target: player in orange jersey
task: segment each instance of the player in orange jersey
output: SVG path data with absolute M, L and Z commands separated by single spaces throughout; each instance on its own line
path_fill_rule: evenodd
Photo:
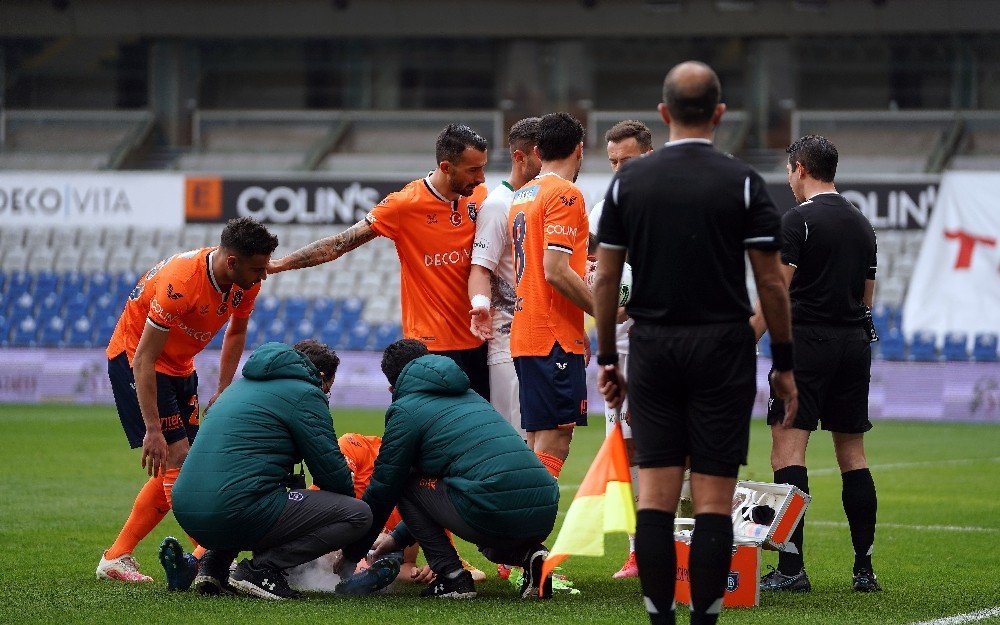
M 591 293 L 583 277 L 586 268 L 589 227 L 583 195 L 574 184 L 581 166 L 584 130 L 580 122 L 567 113 L 552 113 L 541 118 L 536 149 L 541 160 L 541 173 L 518 190 L 513 199 L 509 215 L 517 295 L 511 331 L 511 351 L 519 380 L 522 426 L 527 432 L 528 444 L 553 476 L 558 477 L 568 453 L 574 426 L 587 424 L 587 397 L 585 377 L 585 353 L 588 347 L 584 330 L 584 312 L 592 313 Z
M 352 473 L 356 497 L 360 499 L 371 480 L 375 462 L 382 442 L 381 437 L 364 435 L 355 433 L 346 433 L 338 439 L 339 446 Z M 419 552 L 419 545 L 416 544 L 403 550 L 403 559 L 397 579 L 408 582 L 419 583 L 429 583 L 433 580 L 434 574 L 427 565 L 420 567 L 416 565 L 416 558 Z M 394 508 L 385 524 L 383 532 L 391 532 L 402 520 L 398 510 Z M 460 557 L 463 567 L 473 575 L 474 582 L 485 580 L 485 574 Z
M 206 347 L 218 331 L 229 322 L 222 345 L 218 390 L 208 403 L 205 411 L 231 382 L 244 349 L 248 319 L 262 281 L 266 278 L 266 264 L 279 241 L 265 227 L 249 218 L 232 219 L 223 229 L 220 246 L 180 253 L 162 261 L 143 275 L 131 293 L 107 349 L 108 373 L 119 416 L 131 448 L 142 448 L 141 465 L 151 477 L 137 495 L 133 508 L 115 543 L 103 554 L 96 572 L 97 578 L 144 583 L 153 580 L 140 572 L 131 552 L 170 510 L 172 487 L 199 425 L 198 380 L 193 358 Z M 168 580 L 172 588 L 191 580 Z
M 268 273 L 310 267 L 334 260 L 380 235 L 394 241 L 401 266 L 401 300 L 403 335 L 426 343 L 430 352 L 451 357 L 469 377 L 474 391 L 489 400 L 489 374 L 486 362 L 486 343 L 470 331 L 467 289 L 477 213 L 487 194 L 484 172 L 487 160 L 487 141 L 467 126 L 453 124 L 443 129 L 436 141 L 437 168 L 424 178 L 413 181 L 397 192 L 389 194 L 361 221 L 340 233 L 317 241 L 280 259 L 272 260 L 268 266 Z

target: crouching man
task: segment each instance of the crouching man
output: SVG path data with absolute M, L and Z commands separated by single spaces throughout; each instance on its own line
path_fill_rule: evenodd
M 368 505 L 355 498 L 351 474 L 340 451 L 330 415 L 328 395 L 339 363 L 336 353 L 317 341 L 305 340 L 292 347 L 281 343 L 267 343 L 256 349 L 243 368 L 243 377 L 232 384 L 216 401 L 204 421 L 173 490 L 174 510 L 179 524 L 193 538 L 209 549 L 202 559 L 194 585 L 202 594 L 217 594 L 231 587 L 251 595 L 269 599 L 295 598 L 300 594 L 288 586 L 284 570 L 356 542 L 368 532 L 373 518 Z M 320 491 L 306 490 L 304 485 L 288 488 L 295 464 L 304 461 Z M 242 560 L 230 576 L 229 568 L 239 551 L 253 551 L 253 558 Z
M 419 541 L 436 579 L 422 592 L 422 597 L 468 598 L 476 595 L 475 585 L 445 530 L 477 546 L 482 554 L 494 563 L 524 567 L 525 573 L 520 591 L 521 597 L 551 597 L 551 577 L 542 580 L 542 562 L 548 553 L 542 543 L 554 528 L 559 494 L 557 483 L 511 425 L 484 399 L 471 390 L 469 379 L 450 358 L 428 354 L 427 348 L 417 340 L 403 339 L 387 347 L 380 365 L 390 384 L 394 399 L 386 414 L 386 427 L 370 483 L 362 498 L 372 509 L 373 522 L 368 534 L 343 550 L 348 572 L 368 552 L 393 507 L 397 506 L 404 522 L 377 544 L 371 560 Z

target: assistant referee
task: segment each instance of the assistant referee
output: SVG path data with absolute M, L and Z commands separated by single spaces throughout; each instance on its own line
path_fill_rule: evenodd
M 797 356 L 796 374 L 801 392 L 799 413 L 793 428 L 774 427 L 781 419 L 781 402 L 772 395 L 768 417 L 773 430 L 771 459 L 775 483 L 789 483 L 809 492 L 805 453 L 810 434 L 819 425 L 832 433 L 835 452 L 842 475 L 842 499 L 854 547 L 853 590 L 867 592 L 882 590 L 872 569 L 871 555 L 875 534 L 877 500 L 873 478 L 868 467 L 863 442 L 864 433 L 872 428 L 868 413 L 871 359 L 870 342 L 874 334 L 869 325 L 876 275 L 876 236 L 870 221 L 835 189 L 834 180 L 838 163 L 838 150 L 826 137 L 811 135 L 800 138 L 788 148 L 788 181 L 798 204 L 782 217 L 783 244 L 781 254 L 783 275 L 790 288 L 795 349 Z M 763 577 L 761 590 L 808 591 L 812 588 L 803 564 L 803 521 L 790 538 L 798 550 L 779 553 L 778 569 Z M 759 338 L 765 330 L 764 319 L 757 315 L 751 320 Z
M 730 514 L 738 469 L 746 463 L 751 412 L 756 391 L 756 361 L 753 332 L 748 322 L 752 312 L 745 284 L 745 250 L 749 255 L 765 315 L 772 329 L 776 373 L 771 378 L 788 407 L 785 424 L 793 422 L 796 404 L 788 297 L 779 266 L 780 218 L 760 176 L 751 167 L 714 149 L 712 135 L 725 110 L 718 77 L 708 65 L 691 61 L 673 67 L 665 79 L 660 113 L 670 130 L 670 141 L 655 153 L 625 164 L 612 180 L 599 228 L 598 267 L 594 295 L 598 337 L 599 386 L 610 406 L 621 405 L 627 385 L 618 372 L 615 334 L 617 288 L 626 252 L 633 269 L 633 293 L 626 312 L 635 320 L 630 339 L 628 390 L 640 483 L 635 552 L 646 606 L 652 624 L 675 623 L 673 607 L 676 566 L 673 526 L 685 465 L 689 457 L 695 521 L 690 554 L 691 624 L 716 624 L 726 586 L 734 538 Z

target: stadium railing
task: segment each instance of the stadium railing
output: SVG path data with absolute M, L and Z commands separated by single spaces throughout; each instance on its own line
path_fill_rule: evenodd
M 0 169 L 17 170 L 107 170 L 120 168 L 130 155 L 145 139 L 154 128 L 154 118 L 149 111 L 0 110 Z

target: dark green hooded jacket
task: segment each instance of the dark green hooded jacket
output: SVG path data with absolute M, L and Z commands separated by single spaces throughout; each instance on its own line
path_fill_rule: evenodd
M 211 549 L 248 549 L 267 533 L 279 518 L 287 501 L 287 489 L 282 483 L 298 462 L 304 459 L 315 483 L 324 490 L 354 497 L 351 475 L 339 447 L 318 370 L 303 354 L 282 343 L 267 343 L 255 350 L 243 368 L 243 378 L 235 381 L 219 396 L 203 422 L 173 489 L 173 511 L 181 527 L 202 545 Z
M 370 534 L 344 551 L 350 560 L 363 557 L 398 500 L 411 473 L 441 479 L 447 486 L 451 500 L 462 517 L 470 526 L 488 536 L 504 539 L 547 536 L 553 529 L 558 506 L 559 490 L 556 481 L 509 423 L 485 400 L 470 389 L 469 379 L 451 359 L 437 355 L 426 355 L 411 362 L 400 372 L 386 417 L 386 427 L 372 477 L 363 499 L 371 507 L 374 518 Z

